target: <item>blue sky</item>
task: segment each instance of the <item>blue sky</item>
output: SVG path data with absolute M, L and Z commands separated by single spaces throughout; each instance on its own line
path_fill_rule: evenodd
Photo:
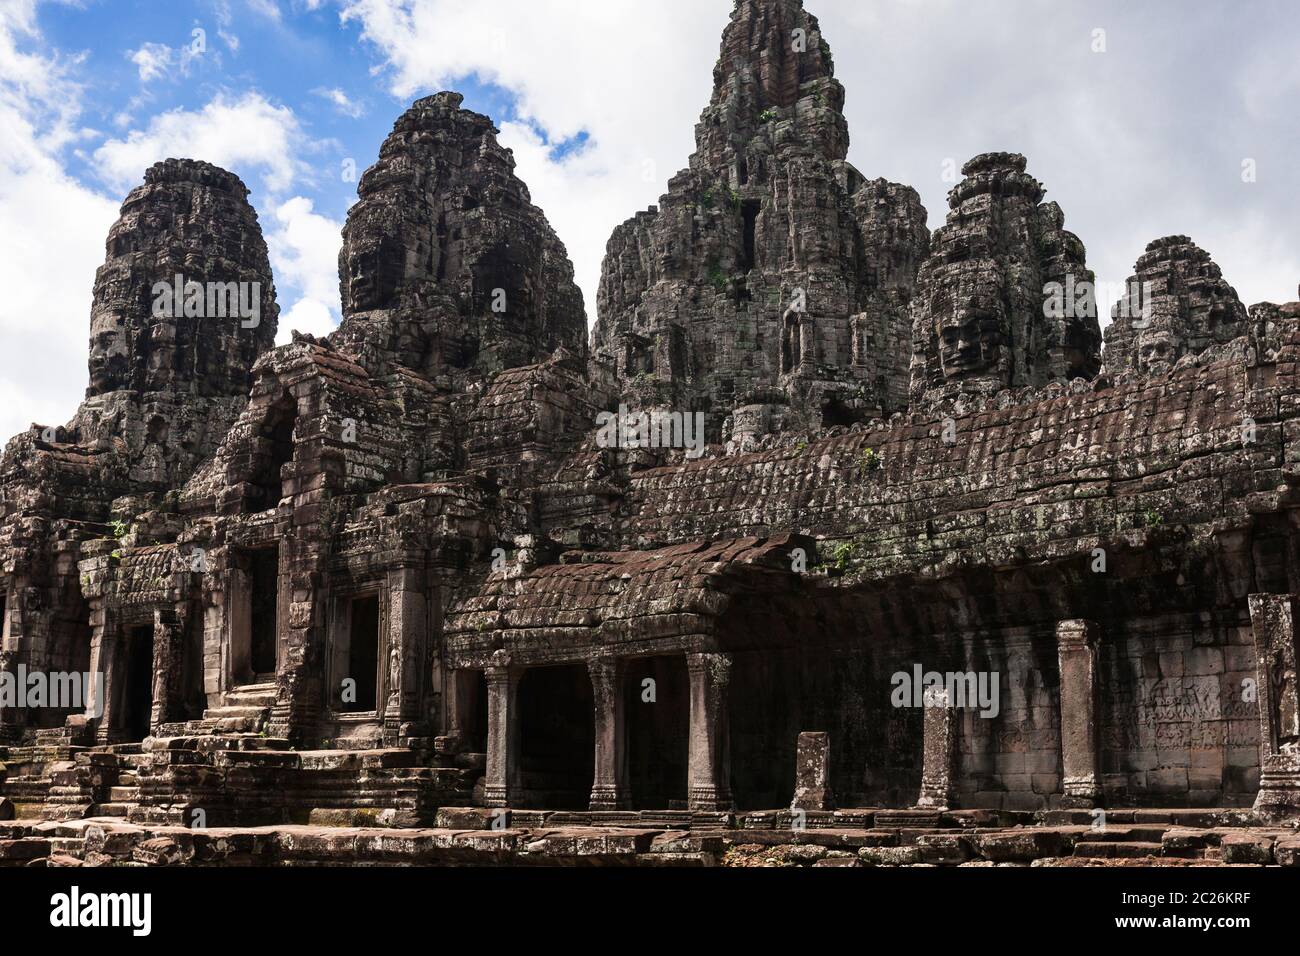
M 51 4 L 41 9 L 41 29 L 50 47 L 84 56 L 79 70 L 91 79 L 81 100 L 82 122 L 102 132 L 110 143 L 154 116 L 177 110 L 197 112 L 221 95 L 233 100 L 250 93 L 261 94 L 269 103 L 292 109 L 311 147 L 296 193 L 310 197 L 319 213 L 341 220 L 355 197 L 355 182 L 343 177 L 344 163 L 351 158 L 360 171 L 373 162 L 394 121 L 411 97 L 397 97 L 375 71 L 382 58 L 364 44 L 359 20 L 340 21 L 340 8 L 332 4 L 191 0 L 90 0 L 82 5 Z M 455 88 L 465 96 L 465 107 L 504 121 L 530 122 L 516 113 L 514 93 L 470 74 L 459 78 Z M 89 148 L 71 151 L 65 168 L 80 180 L 113 193 L 117 169 L 105 169 Z M 585 132 L 554 143 L 553 155 L 561 156 L 583 144 Z M 255 205 L 271 191 L 253 175 L 247 177 Z M 546 138 L 545 129 L 530 123 L 539 136 Z
M 171 156 L 198 157 L 232 169 L 249 185 L 270 248 L 281 311 L 281 341 L 294 329 L 327 333 L 338 320 L 336 262 L 341 228 L 357 184 L 400 112 L 417 96 L 452 87 L 496 122 L 530 190 L 567 246 L 593 322 L 601 259 L 612 228 L 658 199 L 670 177 L 687 163 L 732 0 L 135 0 L 0 0 L 0 436 L 69 419 L 84 390 L 91 286 L 121 200 L 152 162 Z M 1151 239 L 1185 233 L 1210 252 L 1246 302 L 1293 300 L 1300 278 L 1300 7 L 1289 0 L 805 0 L 820 20 L 846 90 L 852 162 L 862 173 L 917 187 L 935 228 L 943 223 L 951 168 L 988 149 L 1021 151 L 1086 246 L 1100 281 L 1119 286 Z M 203 30 L 203 51 L 194 54 L 195 30 Z

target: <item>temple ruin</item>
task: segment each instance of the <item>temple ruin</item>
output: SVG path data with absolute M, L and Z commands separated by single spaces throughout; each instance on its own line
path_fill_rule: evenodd
M 1300 302 L 1245 307 L 1208 253 L 1182 235 L 1151 243 L 1104 337 L 1097 309 L 1045 310 L 1048 286 L 1093 281 L 1084 249 L 1022 155 L 995 152 L 970 159 L 933 236 L 917 191 L 855 170 L 831 48 L 800 0 L 738 0 L 727 28 L 692 156 L 657 205 L 615 228 L 607 250 L 592 331 L 566 250 L 518 176 L 490 121 L 449 91 L 418 100 L 397 121 L 348 216 L 339 262 L 342 326 L 274 348 L 279 308 L 259 220 L 238 177 L 198 160 L 157 163 L 125 200 L 94 284 L 87 397 L 67 425 L 38 424 L 9 442 L 0 465 L 0 672 L 102 674 L 92 699 L 0 710 L 0 862 L 71 855 L 79 862 L 299 859 L 492 863 L 593 854 L 615 861 L 714 859 L 801 844 L 808 859 L 900 863 L 1151 855 L 1297 864 L 1300 842 L 1280 828 L 1300 819 L 1296 596 L 1300 587 Z M 707 451 L 602 442 L 598 418 L 621 408 L 703 415 Z M 154 287 L 174 279 L 254 290 L 258 322 L 182 308 L 160 316 Z M 313 825 L 316 837 L 240 843 L 242 827 Z M 378 828 L 435 834 L 418 846 L 357 838 Z M 915 672 L 944 678 L 901 704 L 896 683 Z

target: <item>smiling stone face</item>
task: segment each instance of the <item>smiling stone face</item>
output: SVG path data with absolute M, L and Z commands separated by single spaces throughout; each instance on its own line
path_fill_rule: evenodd
M 939 362 L 943 378 L 948 381 L 957 381 L 996 371 L 1004 354 L 1007 337 L 1007 312 L 1000 286 L 990 270 L 981 269 L 977 271 L 963 271 L 941 281 L 941 287 L 931 300 L 931 313 L 934 323 Z
M 462 96 L 447 92 L 420 99 L 398 119 L 376 162 L 357 183 L 359 200 L 349 211 L 339 261 L 341 297 L 345 322 L 338 335 L 351 341 L 370 340 L 374 349 L 407 367 L 435 376 L 448 370 L 515 368 L 539 361 L 562 346 L 582 356 L 586 350 L 586 319 L 566 251 L 514 171 L 514 156 L 497 142 L 495 128 L 487 117 L 462 109 Z
M 103 393 L 128 388 L 130 384 L 130 347 L 125 329 L 124 318 L 118 313 L 97 311 L 92 315 L 89 360 L 90 388 L 93 393 Z
M 279 318 L 267 249 L 245 186 L 235 175 L 209 164 L 190 160 L 167 160 L 148 169 L 144 183 L 131 192 L 108 236 L 105 262 L 96 273 L 91 317 L 88 397 L 128 390 L 222 396 L 247 394 L 254 361 L 272 346 Z M 249 328 L 228 307 L 229 301 L 210 294 L 212 289 L 249 290 L 247 303 L 237 293 L 236 303 L 256 308 L 257 326 Z M 173 293 L 180 275 L 186 290 L 197 289 L 199 304 L 177 308 Z
M 1044 187 L 1026 172 L 1026 159 L 1018 154 L 992 153 L 975 157 L 963 167 L 964 179 L 949 193 L 950 211 L 946 224 L 935 233 L 929 256 L 921 268 L 912 302 L 913 353 L 911 395 L 913 403 L 943 400 L 955 392 L 989 394 L 1008 388 L 1037 387 L 1095 376 L 1100 363 L 1100 330 L 1094 309 L 1067 309 L 1055 314 L 1044 305 L 1048 289 L 1093 283 L 1082 242 L 1064 228 L 1064 215 L 1055 203 L 1043 203 Z
M 1245 307 L 1210 255 L 1185 236 L 1171 236 L 1153 241 L 1135 266 L 1135 274 L 1127 281 L 1130 289 L 1148 289 L 1140 314 L 1126 300 L 1113 310 L 1113 323 L 1106 330 L 1107 353 L 1106 364 L 1110 373 L 1167 374 L 1184 356 L 1200 354 L 1212 346 L 1223 345 L 1246 334 L 1249 324 Z
M 1180 356 L 1180 352 L 1176 338 L 1168 328 L 1152 328 L 1140 332 L 1137 337 L 1136 348 L 1139 368 L 1146 374 L 1159 375 L 1169 371 Z

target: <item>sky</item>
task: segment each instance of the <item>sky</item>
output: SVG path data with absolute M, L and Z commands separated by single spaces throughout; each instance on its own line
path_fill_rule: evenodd
M 294 330 L 325 334 L 339 322 L 337 263 L 341 229 L 361 172 L 373 162 L 394 121 L 413 99 L 447 88 L 465 94 L 465 107 L 492 116 L 534 198 L 567 246 L 593 323 L 601 259 L 612 228 L 656 201 L 693 149 L 694 126 L 711 93 L 712 71 L 732 0 L 0 0 L 0 441 L 30 426 L 66 423 L 84 393 L 92 284 L 121 201 L 152 163 L 167 157 L 200 158 L 232 170 L 245 180 L 268 242 L 281 311 L 280 342 Z M 1122 284 L 1148 241 L 1184 233 L 1210 252 L 1246 303 L 1296 299 L 1300 265 L 1300 4 L 1283 0 L 805 0 L 820 21 L 846 92 L 852 163 L 865 175 L 910 184 L 920 192 L 933 228 L 942 224 L 953 170 L 978 152 L 1021 151 L 1086 248 L 1101 283 Z

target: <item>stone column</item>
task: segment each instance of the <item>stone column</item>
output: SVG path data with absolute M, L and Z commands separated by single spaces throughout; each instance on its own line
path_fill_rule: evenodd
M 7 581 L 0 580 L 0 606 L 5 614 L 0 619 L 0 672 L 15 674 L 19 660 L 19 648 L 22 629 L 19 623 L 21 617 L 16 606 L 18 588 L 9 589 Z M 0 742 L 19 739 L 22 735 L 23 727 L 22 715 L 14 708 L 7 709 L 0 705 Z
M 923 758 L 921 787 L 916 806 L 924 808 L 947 809 L 953 805 L 953 770 L 956 734 L 956 713 L 952 706 L 946 688 L 935 687 L 926 689 L 923 700 Z
M 174 721 L 180 718 L 182 701 L 183 625 L 175 609 L 155 609 L 153 633 L 153 684 L 150 723 L 151 732 L 155 731 L 160 724 Z
M 587 662 L 593 689 L 595 741 L 594 777 L 590 800 L 590 810 L 623 810 L 629 807 L 629 795 L 627 780 L 627 757 L 625 741 L 624 686 L 625 669 L 623 662 L 613 658 L 599 658 Z
M 519 755 L 518 711 L 516 701 L 519 682 L 523 671 L 509 664 L 508 658 L 497 658 L 493 665 L 485 670 L 488 692 L 488 749 L 486 767 L 485 802 L 490 807 L 509 807 L 512 799 L 517 796 L 517 766 Z
M 791 808 L 795 810 L 816 811 L 827 811 L 833 809 L 833 801 L 829 781 L 829 734 L 822 732 L 804 732 L 798 736 L 796 767 L 796 789 Z
M 119 726 L 121 722 L 120 706 L 123 690 L 121 686 L 122 677 L 120 664 L 124 656 L 122 652 L 122 635 L 115 632 L 119 629 L 101 625 L 93 628 L 92 636 L 90 666 L 92 674 L 102 674 L 102 697 L 97 693 L 97 698 L 92 704 L 92 708 L 98 711 L 99 717 L 95 729 L 95 740 L 98 745 L 106 745 L 117 742 L 121 735 Z
M 1261 779 L 1255 810 L 1267 822 L 1293 821 L 1300 817 L 1300 692 L 1297 687 L 1297 676 L 1296 599 L 1288 594 L 1258 594 L 1249 596 L 1249 607 L 1256 650 L 1260 741 Z
M 801 314 L 799 324 L 799 349 L 798 366 L 799 370 L 810 369 L 816 365 L 817 358 L 816 349 L 816 326 L 807 314 Z
M 688 765 L 688 804 L 692 810 L 729 811 L 733 806 L 730 788 L 730 756 L 727 695 L 732 661 L 730 655 L 715 653 L 695 653 L 687 655 L 690 690 L 689 750 Z
M 423 573 L 412 568 L 400 568 L 389 572 L 387 578 L 388 594 L 387 639 L 388 662 L 387 695 L 384 711 L 384 740 L 386 746 L 400 746 L 411 737 L 414 723 L 420 719 L 423 688 L 423 662 L 425 658 L 427 611 Z
M 1058 623 L 1057 636 L 1060 682 L 1060 700 L 1061 759 L 1064 807 L 1089 808 L 1096 806 L 1102 795 L 1099 754 L 1098 626 L 1090 620 L 1069 620 Z

